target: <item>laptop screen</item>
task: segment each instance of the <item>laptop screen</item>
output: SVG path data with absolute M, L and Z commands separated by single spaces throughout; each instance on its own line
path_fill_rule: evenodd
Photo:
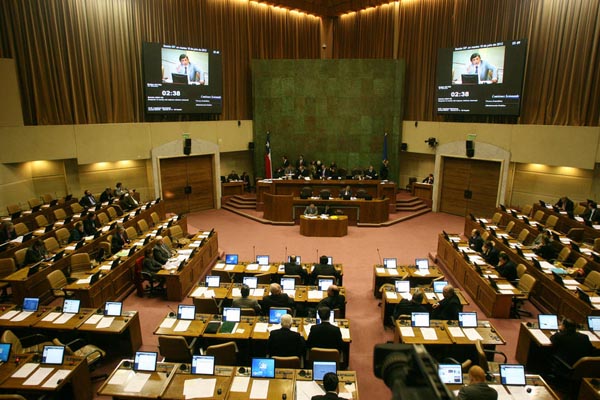
M 121 316 L 122 306 L 122 302 L 107 302 L 105 303 L 104 314 L 106 316 Z
M 286 290 L 294 290 L 295 288 L 295 279 L 293 278 L 281 278 L 281 281 L 280 281 L 282 289 L 285 291 Z
M 267 255 L 259 255 L 257 256 L 256 257 L 256 262 L 260 265 L 269 265 L 269 256 Z
M 25 311 L 34 312 L 38 310 L 39 302 L 39 298 L 35 298 L 25 297 L 23 303 L 22 309 Z
M 313 380 L 323 380 L 324 375 L 329 372 L 337 374 L 337 363 L 334 361 L 313 361 L 313 367 L 312 374 Z
M 258 282 L 258 278 L 254 276 L 246 276 L 244 277 L 243 278 L 243 284 L 247 285 L 248 287 L 252 289 L 256 289 L 257 287 Z
M 330 312 L 328 320 L 329 323 L 334 324 L 334 320 L 335 316 L 334 310 L 330 310 Z M 317 312 L 316 317 L 316 324 L 320 324 L 321 322 L 321 320 L 319 315 Z
M 475 328 L 478 326 L 477 313 L 475 312 L 459 312 L 458 315 L 459 323 L 460 327 L 467 328 Z
M 62 312 L 64 313 L 68 313 L 75 314 L 79 313 L 80 307 L 80 300 L 76 299 L 65 299 L 63 303 Z
M 325 279 L 322 278 L 318 280 L 318 286 L 320 291 L 326 291 L 330 286 L 334 284 L 333 279 L 329 279 L 325 278 Z
M 282 321 L 281 320 L 282 315 L 287 314 L 288 310 L 284 308 L 279 308 L 271 307 L 269 310 L 269 323 L 272 324 L 278 324 Z
M 558 325 L 558 319 L 557 315 L 547 314 L 539 314 L 538 317 L 538 323 L 539 329 L 552 330 L 558 330 L 559 326 Z
M 214 375 L 215 360 L 214 356 L 194 355 L 192 359 L 191 370 L 191 374 L 210 375 Z
M 438 374 L 441 381 L 445 384 L 463 384 L 461 365 L 459 364 L 438 364 Z
M 383 261 L 384 267 L 390 269 L 396 269 L 397 267 L 397 259 L 395 258 L 384 258 Z
M 412 312 L 411 315 L 411 326 L 416 327 L 429 327 L 430 325 L 429 319 L 430 317 L 429 313 L 425 312 Z
M 599 332 L 600 332 L 600 316 L 588 316 L 588 326 L 590 331 Z
M 288 256 L 288 263 L 292 263 L 293 262 L 298 265 L 301 265 L 301 256 L 295 256 L 295 259 L 293 260 L 292 261 L 291 256 Z
M 0 362 L 6 362 L 9 360 L 11 349 L 11 343 L 0 343 Z
M 435 293 L 443 293 L 443 288 L 448 285 L 448 282 L 446 281 L 434 281 L 433 284 L 433 288 Z
M 133 367 L 135 371 L 141 371 L 154 372 L 156 369 L 158 353 L 156 352 L 145 352 L 139 351 L 135 353 L 134 363 Z
M 220 285 L 220 276 L 211 276 L 209 275 L 205 277 L 206 285 L 208 287 L 219 287 Z
M 228 322 L 240 322 L 241 318 L 241 308 L 233 307 L 224 307 L 223 312 L 223 321 Z
M 519 364 L 500 364 L 500 370 L 501 384 L 506 385 L 525 385 L 526 383 L 525 373 L 524 366 Z
M 184 320 L 194 320 L 195 318 L 195 306 L 193 305 L 189 305 L 180 304 L 178 307 L 177 319 Z
M 396 280 L 395 283 L 395 289 L 397 293 L 406 293 L 410 292 L 410 281 L 406 280 Z
M 43 349 L 42 355 L 42 359 L 41 363 L 46 364 L 58 365 L 62 365 L 63 363 L 65 348 L 64 346 L 46 345 Z
M 415 260 L 415 264 L 418 269 L 422 269 L 425 270 L 429 269 L 429 262 L 427 258 L 418 258 L 416 259 Z
M 238 255 L 236 254 L 226 254 L 225 259 L 225 263 L 229 265 L 237 265 L 238 263 Z
M 252 358 L 251 371 L 251 377 L 256 378 L 275 378 L 275 360 L 270 358 Z

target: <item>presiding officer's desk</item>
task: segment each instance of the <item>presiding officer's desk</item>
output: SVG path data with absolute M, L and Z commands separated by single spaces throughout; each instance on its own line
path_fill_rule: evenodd
M 489 386 L 495 389 L 498 393 L 498 399 L 540 400 L 559 400 L 560 398 L 539 375 L 526 374 L 526 386 L 502 385 L 500 383 L 500 378 L 498 375 L 494 375 L 494 380 L 487 382 Z M 460 385 L 449 385 L 446 386 L 457 393 L 462 386 Z M 468 382 L 468 375 L 464 373 L 463 382 Z
M 373 268 L 373 294 L 377 299 L 382 297 L 380 290 L 381 286 L 387 283 L 394 284 L 394 280 L 409 280 L 411 283 L 411 287 L 419 285 L 428 285 L 435 279 L 437 279 L 443 276 L 442 271 L 435 265 L 429 265 L 428 270 L 416 268 L 414 265 L 407 265 L 403 266 L 399 265 L 395 268 L 387 268 L 377 263 Z
M 315 237 L 339 237 L 346 236 L 348 232 L 348 216 L 344 215 L 337 215 L 322 217 L 324 216 L 310 216 L 300 215 L 300 234 L 304 236 Z
M 85 357 L 65 356 L 63 364 L 59 365 L 48 365 L 40 364 L 39 355 L 25 354 L 13 354 L 8 362 L 0 365 L 0 393 L 18 393 L 25 396 L 34 395 L 52 395 L 56 394 L 57 398 L 66 398 L 78 400 L 88 400 L 93 398 L 89 369 Z

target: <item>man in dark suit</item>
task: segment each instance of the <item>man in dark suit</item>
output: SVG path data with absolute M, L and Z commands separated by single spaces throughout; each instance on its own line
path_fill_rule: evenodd
M 285 275 L 300 275 L 301 279 L 303 285 L 307 284 L 308 280 L 308 274 L 306 270 L 300 265 L 295 262 L 296 258 L 295 254 L 290 256 L 290 261 L 285 263 L 284 266 Z
M 294 309 L 295 305 L 294 301 L 285 293 L 283 293 L 280 285 L 276 283 L 272 283 L 270 286 L 270 294 L 264 297 L 261 302 L 261 306 L 263 315 L 268 315 L 270 307 L 280 307 Z
M 338 386 L 339 384 L 339 380 L 336 374 L 332 372 L 329 372 L 324 375 L 323 380 L 323 387 L 326 392 L 324 395 L 318 395 L 312 396 L 311 400 L 329 400 L 342 399 L 338 395 L 339 390 Z
M 16 233 L 13 223 L 9 221 L 5 221 L 2 225 L 2 228 L 0 232 L 0 243 L 4 243 L 11 240 L 15 239 L 19 236 Z
M 96 199 L 95 198 L 89 190 L 85 190 L 84 195 L 79 202 L 82 207 L 88 208 L 95 207 L 97 203 Z
M 458 313 L 461 312 L 463 308 L 459 298 L 456 294 L 454 288 L 450 285 L 446 285 L 443 289 L 443 299 L 439 302 L 433 306 L 433 311 L 431 317 L 432 319 L 443 320 L 458 320 Z
M 584 220 L 585 221 L 589 221 L 593 223 L 594 224 L 600 221 L 600 212 L 597 208 L 597 204 L 594 202 L 590 201 L 589 203 L 588 201 L 588 207 L 586 211 L 580 215 Z
M 516 264 L 510 260 L 507 254 L 502 251 L 499 256 L 499 260 L 496 269 L 499 274 L 504 278 L 509 281 L 513 281 L 517 280 L 517 273 Z
M 483 248 L 484 241 L 479 230 L 475 229 L 473 229 L 470 236 L 468 241 L 469 243 L 469 247 L 475 251 L 477 252 L 481 252 Z
M 291 315 L 286 314 L 281 317 L 281 328 L 271 331 L 269 337 L 267 344 L 267 353 L 270 357 L 277 356 L 287 357 L 290 356 L 298 356 L 301 360 L 304 356 L 306 351 L 306 346 L 304 338 L 298 333 L 291 330 L 293 319 Z
M 493 242 L 488 240 L 484 244 L 482 250 L 482 256 L 487 263 L 491 265 L 495 266 L 498 264 L 499 256 L 499 252 L 495 247 L 493 243 Z
M 340 288 L 336 285 L 331 285 L 327 290 L 327 296 L 318 303 L 317 309 L 324 307 L 326 307 L 332 310 L 339 309 L 340 311 L 341 318 L 345 318 L 345 313 L 346 303 L 345 296 L 340 294 Z
M 307 340 L 307 346 L 309 349 L 314 347 L 336 349 L 341 352 L 343 348 L 343 340 L 340 328 L 329 323 L 330 308 L 326 307 L 321 307 L 317 311 L 321 320 L 321 323 L 317 325 L 313 325 L 310 330 Z
M 567 196 L 564 196 L 559 199 L 559 201 L 554 205 L 560 209 L 560 210 L 565 211 L 569 214 L 572 215 L 574 210 L 574 205 L 573 201 L 568 198 Z
M 499 397 L 497 391 L 486 383 L 486 378 L 484 370 L 480 366 L 474 365 L 469 370 L 469 380 L 470 382 L 468 386 L 463 386 L 458 393 L 457 399 L 464 400 L 495 400 Z
M 119 225 L 116 232 L 115 233 L 112 238 L 111 245 L 113 254 L 118 252 L 129 243 L 129 240 L 124 228 L 122 225 Z
M 95 235 L 99 227 L 97 223 L 97 217 L 95 213 L 90 211 L 84 220 L 83 223 L 84 230 L 86 235 L 91 236 Z
M 78 242 L 83 239 L 86 235 L 84 229 L 83 223 L 81 221 L 77 221 L 74 226 L 74 228 L 70 231 L 69 242 L 69 243 Z
M 164 241 L 163 236 L 157 236 L 155 244 L 153 248 L 153 253 L 154 259 L 162 265 L 165 265 L 169 259 L 172 255 L 172 251 L 169 247 Z
M 315 285 L 317 276 L 322 275 L 327 275 L 335 277 L 335 283 L 339 282 L 339 273 L 333 265 L 328 265 L 328 256 L 324 255 L 320 257 L 319 264 L 315 265 L 311 273 L 309 278 L 310 284 Z
M 596 351 L 592 345 L 587 335 L 577 332 L 577 327 L 576 323 L 569 319 L 564 319 L 561 324 L 558 331 L 550 337 L 555 355 L 571 366 L 577 362 L 580 358 L 595 355 Z
M 404 298 L 395 306 L 393 314 L 395 320 L 399 318 L 400 315 L 411 315 L 412 312 L 428 312 L 427 308 L 423 305 L 424 293 L 420 290 L 415 292 L 412 296 L 411 301 Z
M 104 192 L 103 191 L 100 197 L 100 202 L 103 203 L 108 202 L 114 198 L 111 188 L 106 188 Z

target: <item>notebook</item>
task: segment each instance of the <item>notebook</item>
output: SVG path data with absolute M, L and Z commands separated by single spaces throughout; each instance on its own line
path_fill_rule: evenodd
M 243 277 L 243 284 L 247 285 L 249 288 L 253 289 L 257 288 L 258 280 L 258 278 L 254 276 L 247 276 Z
M 280 324 L 282 315 L 288 314 L 288 310 L 284 308 L 280 308 L 272 307 L 269 310 L 269 324 Z
M 430 320 L 429 322 L 430 317 L 429 313 L 425 312 L 412 312 L 411 315 L 411 326 L 414 327 L 429 327 L 430 325 Z
M 122 302 L 106 302 L 105 304 L 104 311 L 104 315 L 107 316 L 121 316 L 122 306 Z
M 395 289 L 397 293 L 409 293 L 410 291 L 410 281 L 406 280 L 395 280 Z
M 396 269 L 397 267 L 397 259 L 395 258 L 384 258 L 383 260 L 383 264 L 385 268 L 392 269 Z
M 238 254 L 226 254 L 225 259 L 225 264 L 230 265 L 237 265 L 238 263 Z
M 334 319 L 335 315 L 334 310 L 330 310 L 330 312 L 328 320 L 329 323 L 334 324 Z M 321 319 L 318 313 L 316 315 L 316 324 L 320 324 L 321 323 Z
M 291 259 L 291 256 L 288 256 L 287 261 L 288 259 L 288 263 L 294 263 L 298 265 L 301 265 L 301 257 L 296 255 L 294 260 Z
M 461 365 L 459 364 L 438 364 L 438 374 L 441 381 L 445 384 L 463 384 Z
M 475 312 L 459 312 L 458 317 L 459 322 L 459 326 L 465 328 L 475 328 L 478 326 L 477 313 Z
M 525 371 L 524 366 L 519 364 L 500 364 L 500 370 L 501 384 L 506 385 L 526 385 Z
M 64 299 L 62 310 L 63 314 L 64 313 L 76 314 L 79 313 L 80 307 L 80 300 L 76 299 Z
M 281 286 L 284 291 L 289 290 L 294 290 L 295 288 L 295 278 L 283 277 L 282 277 L 280 281 Z
M 558 330 L 559 328 L 558 319 L 557 315 L 549 314 L 539 314 L 538 317 L 538 323 L 539 329 L 550 330 Z
M 10 357 L 11 347 L 11 343 L 0 343 L 0 365 L 8 361 Z
M 220 333 L 231 333 L 236 325 L 241 319 L 241 308 L 233 307 L 224 307 L 223 312 L 223 321 L 220 328 Z
M 195 318 L 195 306 L 193 305 L 189 305 L 179 304 L 178 306 L 177 319 L 184 320 L 194 320 Z
M 320 278 L 318 281 L 318 286 L 320 291 L 327 291 L 327 290 L 330 286 L 334 284 L 334 283 L 333 279 L 327 278 Z
M 32 298 L 26 297 L 23 302 L 22 309 L 24 311 L 35 312 L 38 310 L 39 302 L 39 298 Z
M 62 365 L 64 360 L 65 346 L 47 345 L 43 347 L 42 358 L 41 363 L 44 364 L 58 365 Z
M 588 316 L 588 326 L 590 331 L 596 332 L 600 332 L 600 316 Z
M 147 352 L 139 351 L 135 353 L 133 368 L 136 371 L 152 372 L 156 371 L 157 360 L 158 354 L 157 352 Z
M 415 260 L 415 264 L 417 268 L 421 270 L 425 270 L 429 269 L 429 262 L 427 258 L 418 258 L 416 259 Z
M 206 285 L 208 287 L 219 287 L 220 285 L 220 276 L 211 276 L 209 275 L 205 277 Z
M 275 378 L 275 360 L 270 358 L 252 358 L 251 367 L 251 378 Z
M 448 285 L 448 282 L 446 281 L 434 281 L 433 284 L 433 288 L 435 293 L 443 293 L 443 288 Z
M 191 374 L 206 375 L 214 375 L 215 361 L 214 356 L 195 355 L 192 357 L 191 370 Z
M 265 265 L 269 265 L 269 256 L 267 255 L 259 255 L 257 256 L 256 257 L 256 261 L 259 265 L 263 266 Z
M 337 363 L 334 361 L 314 361 L 313 363 L 312 374 L 313 380 L 323 380 L 324 375 L 329 372 L 337 374 Z

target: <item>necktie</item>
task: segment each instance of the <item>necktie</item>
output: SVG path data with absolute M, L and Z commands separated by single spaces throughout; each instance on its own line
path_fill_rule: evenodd
M 593 221 L 594 210 L 591 210 L 590 214 L 589 221 Z
M 185 74 L 187 74 L 187 67 L 185 67 Z
M 476 74 L 478 74 L 478 66 L 476 66 L 475 69 Z

